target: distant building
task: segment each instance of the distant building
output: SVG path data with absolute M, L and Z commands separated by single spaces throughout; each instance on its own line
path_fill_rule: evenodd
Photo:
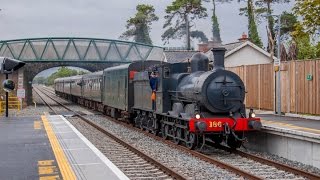
M 176 63 L 184 61 L 188 61 L 186 60 L 191 59 L 192 55 L 198 52 L 200 52 L 201 51 L 189 50 L 165 50 L 164 52 L 165 56 L 165 60 L 163 61 L 170 63 Z
M 270 58 L 271 54 L 249 41 L 246 34 L 243 34 L 239 41 L 222 45 L 218 46 L 210 46 L 210 45 L 215 43 L 200 44 L 199 47 L 199 51 L 204 53 L 209 57 L 209 61 L 213 61 L 213 55 L 211 51 L 209 50 L 215 47 L 222 47 L 226 48 L 225 59 L 225 67 L 232 67 L 245 65 L 264 64 L 272 63 L 274 61 Z M 274 60 L 277 57 L 273 57 Z
M 213 55 L 210 50 L 215 47 L 222 47 L 226 48 L 225 61 L 225 67 L 232 67 L 244 65 L 265 64 L 271 63 L 274 61 L 270 59 L 271 54 L 249 41 L 246 34 L 243 34 L 239 41 L 232 43 L 224 44 L 216 43 L 212 41 L 198 45 L 198 51 L 174 50 L 165 50 L 164 52 L 166 61 L 170 63 L 175 63 L 179 62 L 186 61 L 191 58 L 194 53 L 201 52 L 205 53 L 209 57 L 209 61 L 212 62 L 213 60 Z M 275 59 L 277 57 L 272 57 Z

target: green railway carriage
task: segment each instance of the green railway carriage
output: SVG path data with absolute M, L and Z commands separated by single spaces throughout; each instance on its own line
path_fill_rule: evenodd
M 145 61 L 143 62 L 135 62 L 105 69 L 103 72 L 103 83 L 104 85 L 102 93 L 102 103 L 108 107 L 107 112 L 109 112 L 112 117 L 120 117 L 126 116 L 122 113 L 130 113 L 132 108 L 134 104 L 134 93 L 133 80 L 135 72 L 137 72 L 145 70 L 161 63 L 160 61 Z M 150 95 L 149 100 L 150 102 Z

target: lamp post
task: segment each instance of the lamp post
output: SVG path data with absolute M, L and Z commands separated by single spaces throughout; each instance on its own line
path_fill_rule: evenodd
M 277 57 L 279 62 L 278 63 L 279 68 L 277 72 L 277 107 L 278 105 L 277 109 L 278 115 L 281 115 L 281 77 L 281 65 L 280 48 L 281 48 L 280 43 L 281 43 L 280 40 L 281 21 L 281 16 L 279 15 L 277 15 L 278 19 L 277 32 L 277 47 L 278 45 L 277 52 Z
M 277 58 L 278 59 L 274 60 L 274 65 L 276 72 L 276 85 L 275 83 L 276 89 L 276 104 L 275 102 L 276 107 L 275 108 L 276 114 L 281 115 L 281 77 L 281 65 L 280 48 L 281 39 L 280 41 L 281 20 L 281 15 L 275 15 L 269 14 L 265 17 L 273 16 L 278 18 L 277 27 Z
M 13 91 L 15 87 L 14 83 L 12 80 L 8 79 L 8 74 L 9 74 L 13 73 L 13 71 L 17 70 L 25 65 L 25 63 L 21 61 L 5 57 L 0 57 L 0 72 L 6 76 L 6 80 L 3 83 L 4 89 L 6 92 L 6 117 L 8 117 L 8 92 Z

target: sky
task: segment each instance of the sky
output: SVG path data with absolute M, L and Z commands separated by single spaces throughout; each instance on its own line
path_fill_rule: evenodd
M 85 37 L 96 38 L 117 39 L 125 30 L 126 21 L 136 13 L 135 5 L 144 3 L 153 5 L 156 9 L 156 13 L 159 17 L 159 21 L 153 23 L 151 31 L 151 37 L 154 45 L 160 46 L 164 45 L 161 39 L 161 35 L 164 31 L 162 27 L 164 23 L 165 9 L 173 0 L 78 0 L 0 0 L 0 36 L 0 40 L 45 37 Z M 236 0 L 231 3 L 218 4 L 216 12 L 219 19 L 221 36 L 223 43 L 235 42 L 241 36 L 243 32 L 247 32 L 247 17 L 239 15 L 239 8 L 247 5 L 244 0 L 240 3 Z M 193 24 L 197 29 L 202 31 L 206 34 L 208 38 L 211 38 L 211 28 L 210 21 L 212 5 L 210 2 L 204 4 L 208 11 L 209 18 L 201 20 L 196 20 Z M 276 4 L 272 5 L 275 9 L 274 14 L 278 14 L 284 11 L 290 11 L 295 1 L 293 0 L 288 4 Z M 265 31 L 266 27 L 265 21 L 259 25 L 259 34 L 266 45 L 267 39 Z M 171 44 L 165 46 L 178 47 L 183 46 L 184 40 L 177 40 L 169 42 Z M 194 41 L 192 46 L 196 47 L 198 42 Z

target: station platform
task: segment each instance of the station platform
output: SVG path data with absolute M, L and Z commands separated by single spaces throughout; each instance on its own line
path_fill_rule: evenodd
M 318 117 L 314 117 L 314 119 L 309 118 L 285 116 L 281 116 L 275 115 L 271 112 L 256 112 L 256 117 L 261 117 L 262 127 L 261 131 L 259 131 L 248 134 L 248 142 L 247 147 L 249 149 L 261 152 L 265 152 L 279 156 L 290 160 L 299 162 L 308 165 L 315 167 L 320 168 L 320 120 L 317 120 Z
M 299 117 L 285 116 L 279 116 L 274 114 L 268 113 L 257 113 L 256 116 L 260 118 L 261 118 L 262 121 L 263 129 L 271 131 L 278 131 L 282 133 L 290 134 L 294 135 L 299 136 L 302 138 L 307 138 L 312 139 L 320 143 L 320 121 L 316 117 L 312 119 L 308 118 Z
M 129 179 L 90 142 L 62 116 L 58 115 L 45 115 L 47 116 L 0 118 L 0 179 L 39 179 L 43 180 L 62 179 L 95 179 Z

